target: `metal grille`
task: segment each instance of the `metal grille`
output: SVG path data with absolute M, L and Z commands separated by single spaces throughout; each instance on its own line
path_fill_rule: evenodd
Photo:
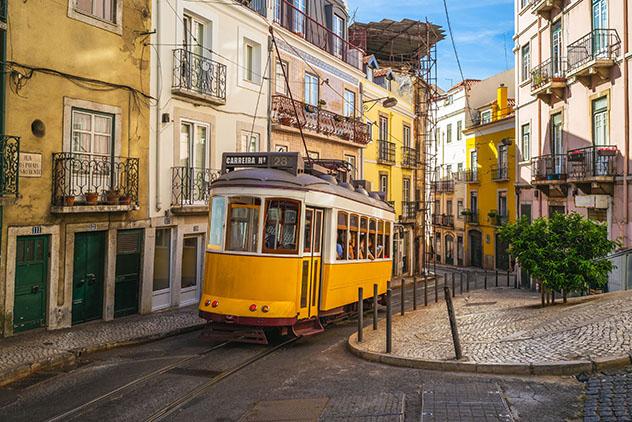
M 182 167 L 172 167 L 172 206 L 208 205 L 210 189 L 210 185 L 219 175 L 219 171 L 204 168 Z
M 551 154 L 537 157 L 532 160 L 532 178 L 535 180 L 565 180 L 567 176 L 567 158 L 566 154 Z
M 567 49 L 569 71 L 574 70 L 594 60 L 614 60 L 620 55 L 621 45 L 621 41 L 616 30 L 612 29 L 596 29 L 569 45 Z
M 582 179 L 596 177 L 613 177 L 617 175 L 617 164 L 618 148 L 615 146 L 593 146 L 589 147 L 577 149 L 569 151 L 567 155 L 568 159 L 568 177 L 581 180 Z
M 226 66 L 222 64 L 194 53 L 185 49 L 174 49 L 173 86 L 174 90 L 187 91 L 192 91 L 206 96 L 215 98 L 222 101 L 226 101 Z
M 395 163 L 395 151 L 396 146 L 394 143 L 383 140 L 378 140 L 378 162 L 382 164 L 387 164 L 391 165 Z
M 18 137 L 2 135 L 0 135 L 0 197 L 17 196 L 19 192 L 19 164 L 20 142 Z

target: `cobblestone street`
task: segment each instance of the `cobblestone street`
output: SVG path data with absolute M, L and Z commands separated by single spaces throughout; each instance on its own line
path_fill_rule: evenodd
M 584 419 L 586 422 L 614 420 L 619 421 L 632 421 L 632 368 L 627 368 L 626 370 L 599 374 L 590 378 L 586 382 L 586 397 L 584 407 Z

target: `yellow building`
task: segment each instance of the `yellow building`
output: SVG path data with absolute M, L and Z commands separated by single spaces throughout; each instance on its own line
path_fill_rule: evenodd
M 415 170 L 418 164 L 418 159 L 413 132 L 415 115 L 412 100 L 411 84 L 398 84 L 395 74 L 389 69 L 379 69 L 372 70 L 372 80 L 366 80 L 363 85 L 364 115 L 371 128 L 370 133 L 371 141 L 363 152 L 363 178 L 371 183 L 371 190 L 383 192 L 386 201 L 394 206 L 401 230 L 395 232 L 395 260 L 394 271 L 396 275 L 411 274 L 414 268 L 414 237 L 418 203 L 415 191 Z
M 464 132 L 466 136 L 466 170 L 460 179 L 466 184 L 466 208 L 464 212 L 466 227 L 466 265 L 481 267 L 488 269 L 507 269 L 509 265 L 509 257 L 507 253 L 507 246 L 500 241 L 497 235 L 498 227 L 515 219 L 516 211 L 515 182 L 515 167 L 516 149 L 514 137 L 514 100 L 508 98 L 508 88 L 501 84 L 496 91 L 496 98 L 475 110 L 473 122 Z
M 149 48 L 146 44 L 152 29 L 150 0 L 75 1 L 67 0 L 27 2 L 10 0 L 2 17 L 6 22 L 5 78 L 3 86 L 5 94 L 3 141 L 11 139 L 15 144 L 14 155 L 3 154 L 2 177 L 2 224 L 0 272 L 0 309 L 2 335 L 42 327 L 57 329 L 96 319 L 110 320 L 116 317 L 151 310 L 151 283 L 143 283 L 142 275 L 146 266 L 143 251 L 150 240 L 143 230 L 149 225 L 147 199 L 149 132 Z

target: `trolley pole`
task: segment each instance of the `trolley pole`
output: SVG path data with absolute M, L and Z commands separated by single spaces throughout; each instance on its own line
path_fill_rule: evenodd
M 386 353 L 391 353 L 392 349 L 392 305 L 391 301 L 392 297 L 392 289 L 389 287 L 387 290 L 387 303 L 386 326 Z
M 378 285 L 376 282 L 373 286 L 373 330 L 377 330 L 378 328 Z
M 359 286 L 358 291 L 358 333 L 357 338 L 359 344 L 363 341 L 363 288 Z

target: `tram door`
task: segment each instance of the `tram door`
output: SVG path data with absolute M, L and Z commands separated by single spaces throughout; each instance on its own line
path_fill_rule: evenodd
M 307 318 L 319 315 L 318 314 L 321 274 L 321 252 L 323 225 L 323 211 L 311 208 L 307 208 L 305 213 L 304 236 L 304 249 L 302 271 L 300 305 L 302 318 Z

